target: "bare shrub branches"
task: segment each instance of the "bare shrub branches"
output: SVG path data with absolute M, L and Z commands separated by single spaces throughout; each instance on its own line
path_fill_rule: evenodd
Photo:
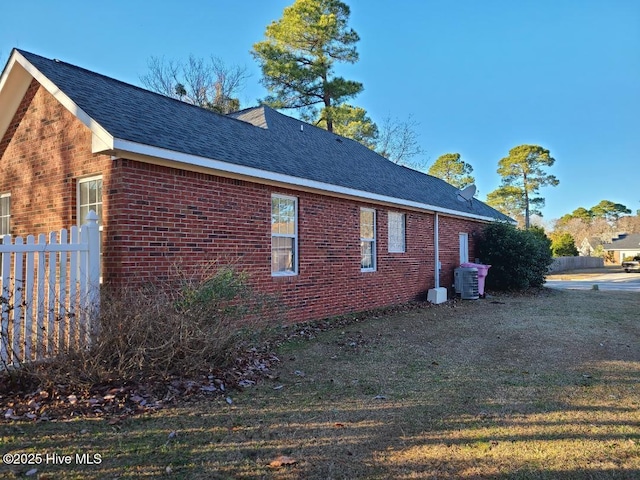
M 274 298 L 255 292 L 249 284 L 248 276 L 230 266 L 221 266 L 211 263 L 192 273 L 178 267 L 169 284 L 103 292 L 99 333 L 89 348 L 77 348 L 45 364 L 33 364 L 24 366 L 44 384 L 67 383 L 89 385 L 105 382 L 139 381 L 176 375 L 187 378 L 229 365 L 242 341 L 277 320 L 282 313 L 279 303 Z

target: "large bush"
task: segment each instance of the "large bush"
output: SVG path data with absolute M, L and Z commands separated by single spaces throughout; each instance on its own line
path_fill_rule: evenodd
M 115 291 L 103 290 L 101 300 L 100 329 L 90 348 L 75 349 L 51 362 L 28 364 L 26 369 L 44 385 L 60 383 L 80 385 L 133 381 L 177 375 L 189 378 L 228 366 L 234 359 L 238 349 L 253 336 L 278 322 L 283 312 L 276 298 L 258 293 L 251 286 L 247 275 L 229 266 L 213 264 L 199 267 L 195 273 L 178 268 L 169 283 Z
M 477 253 L 482 262 L 492 266 L 486 279 L 486 288 L 497 290 L 525 290 L 532 287 L 542 287 L 549 266 L 553 261 L 550 248 L 551 242 L 545 235 L 537 231 L 520 230 L 510 224 L 502 223 L 494 223 L 486 226 L 477 246 Z
M 551 238 L 552 242 L 551 247 L 553 257 L 570 256 L 578 256 L 579 253 L 576 247 L 575 242 L 573 238 L 569 233 L 564 232 L 562 233 L 558 233 L 552 234 Z

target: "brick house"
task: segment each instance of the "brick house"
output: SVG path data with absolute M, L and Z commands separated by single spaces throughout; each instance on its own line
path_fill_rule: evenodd
M 251 108 L 225 116 L 180 102 L 57 60 L 14 49 L 0 79 L 0 234 L 21 235 L 52 231 L 80 223 L 91 208 L 101 216 L 102 274 L 104 284 L 144 283 L 167 277 L 175 263 L 192 264 L 212 260 L 231 263 L 248 272 L 252 281 L 261 291 L 278 294 L 288 309 L 290 321 L 305 320 L 424 299 L 428 288 L 452 286 L 454 267 L 474 257 L 475 237 L 487 222 L 510 219 L 476 199 L 459 201 L 456 189 L 440 179 L 394 164 L 358 143 L 281 114 L 267 107 Z
M 640 255 L 640 234 L 635 234 L 619 233 L 608 243 L 603 243 L 603 248 L 610 262 L 619 265 L 623 262 L 625 258 L 634 257 Z

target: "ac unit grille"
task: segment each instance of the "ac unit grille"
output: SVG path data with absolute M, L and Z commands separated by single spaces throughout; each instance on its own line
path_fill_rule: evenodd
M 479 299 L 478 280 L 478 269 L 476 268 L 461 267 L 454 270 L 454 286 L 456 293 L 460 295 L 462 299 Z

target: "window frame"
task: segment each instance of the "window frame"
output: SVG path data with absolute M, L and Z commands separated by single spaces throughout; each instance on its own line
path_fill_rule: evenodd
M 388 253 L 406 253 L 406 214 L 402 212 L 388 211 Z M 392 217 L 396 217 L 400 218 L 400 223 L 393 222 L 394 227 L 399 225 L 400 231 L 393 231 L 392 226 Z M 401 237 L 401 247 L 397 246 L 396 238 L 392 237 Z
M 104 184 L 102 175 L 91 175 L 93 176 L 82 177 L 78 178 L 76 182 L 76 207 L 77 225 L 82 226 L 87 218 L 82 218 L 81 211 L 81 207 L 84 205 L 96 205 L 99 203 L 101 207 L 99 212 L 95 212 L 98 214 L 98 218 L 99 230 L 103 232 L 102 211 L 103 206 L 102 195 L 99 202 L 97 201 L 93 203 L 81 203 L 81 185 L 88 182 L 100 180 L 101 184 L 101 191 Z
M 0 236 L 10 235 L 11 229 L 11 193 L 4 193 L 0 195 L 0 201 L 5 200 L 3 199 L 8 199 L 8 215 L 0 215 Z M 3 233 L 2 225 L 5 218 L 7 219 L 7 231 Z
M 270 257 L 271 261 L 271 276 L 276 277 L 281 277 L 294 276 L 298 275 L 299 271 L 298 264 L 299 266 L 298 231 L 298 197 L 282 194 L 277 194 L 275 193 L 271 195 L 270 212 L 270 216 L 271 253 Z M 293 234 L 283 233 L 273 233 L 273 223 L 274 219 L 273 214 L 273 206 L 276 199 L 291 201 L 293 201 L 294 211 L 293 219 L 294 221 L 294 228 Z M 274 271 L 274 263 L 273 259 L 274 245 L 274 238 L 288 238 L 293 239 L 292 250 L 292 270 L 278 271 Z
M 100 282 L 102 285 L 103 277 L 103 240 L 104 242 L 103 233 L 103 196 L 100 197 L 99 202 L 82 204 L 81 201 L 81 184 L 93 181 L 100 180 L 101 184 L 100 190 L 101 194 L 104 186 L 103 176 L 100 174 L 76 178 L 76 209 L 77 223 L 78 227 L 82 227 L 87 218 L 82 218 L 81 211 L 81 207 L 84 205 L 95 205 L 100 204 L 100 213 L 96 212 L 98 216 L 99 244 L 100 266 Z
M 362 207 L 360 209 L 359 225 L 360 231 L 360 242 L 361 272 L 375 272 L 377 269 L 377 253 L 376 255 L 377 239 L 376 210 L 372 208 Z M 362 213 L 372 213 L 372 229 L 373 237 L 363 237 L 363 230 Z M 364 243 L 366 242 L 371 244 L 371 267 L 363 267 L 363 257 Z

